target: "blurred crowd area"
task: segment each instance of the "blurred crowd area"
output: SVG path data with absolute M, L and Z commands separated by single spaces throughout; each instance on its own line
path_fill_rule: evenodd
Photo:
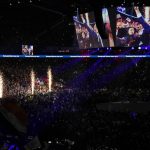
M 38 135 L 41 144 L 41 148 L 36 148 L 39 149 L 45 150 L 43 149 L 65 150 L 69 149 L 78 150 L 76 149 L 83 150 L 120 150 L 128 149 L 130 150 L 137 149 L 139 150 L 149 148 L 150 132 L 149 126 L 150 122 L 149 112 L 145 113 L 128 112 L 110 111 L 109 110 L 103 111 L 96 108 L 93 103 L 90 105 L 88 104 L 92 103 L 88 101 L 79 105 L 74 102 L 72 106 L 70 106 L 70 102 L 59 102 L 55 105 L 47 101 L 44 102 L 35 98 L 35 101 L 29 102 L 26 101 L 22 102 L 22 105 L 25 109 L 29 117 L 28 138 L 26 141 L 29 141 L 29 137 L 33 137 L 36 135 Z M 63 106 L 58 105 L 58 103 L 63 103 Z
M 16 98 L 16 102 L 26 111 L 28 118 L 28 124 L 26 138 L 38 136 L 41 143 L 41 149 L 47 148 L 56 150 L 54 149 L 97 150 L 120 150 L 127 149 L 131 150 L 135 149 L 139 150 L 144 149 L 149 146 L 150 132 L 149 124 L 150 125 L 149 111 L 146 114 L 129 111 L 121 112 L 98 109 L 97 105 L 101 103 L 116 102 L 127 102 L 132 103 L 143 102 L 149 102 L 149 97 L 150 93 L 149 86 L 150 81 L 149 70 L 150 63 L 149 59 L 117 59 L 106 59 L 102 60 L 92 59 L 56 59 L 27 59 L 1 59 L 0 70 L 3 75 L 4 85 L 4 97 L 8 97 L 12 96 Z M 30 73 L 32 69 L 36 72 L 36 76 L 42 80 L 47 77 L 47 71 L 48 67 L 51 67 L 53 78 L 52 92 L 46 92 L 38 91 L 34 96 L 27 90 L 31 88 L 31 82 Z M 5 103 L 1 100 L 1 104 Z
M 79 95 L 85 95 L 85 97 L 90 97 L 96 100 L 96 97 L 101 98 L 100 102 L 121 101 L 131 101 L 136 98 L 139 101 L 149 101 L 149 79 L 150 81 L 149 72 L 149 67 L 150 63 L 148 58 L 138 58 L 132 59 L 128 58 L 120 59 L 122 58 L 92 59 L 84 59 L 78 58 L 76 59 L 27 59 L 2 59 L 0 66 L 0 72 L 3 79 L 3 97 L 10 97 L 14 96 L 20 98 L 31 96 L 31 72 L 34 71 L 35 77 L 35 95 L 41 94 L 43 95 L 45 94 L 56 95 L 67 91 L 69 93 L 76 93 Z M 52 92 L 48 94 L 48 72 L 49 67 L 51 69 L 52 79 Z

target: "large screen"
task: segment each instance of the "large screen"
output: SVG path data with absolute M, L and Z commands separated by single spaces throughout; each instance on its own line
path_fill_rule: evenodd
M 93 48 L 104 47 L 103 41 L 100 34 L 99 33 L 96 23 L 94 13 L 92 12 L 88 12 L 90 13 L 81 14 L 73 17 L 76 31 L 76 34 L 80 50 L 81 49 L 86 49 Z
M 99 29 L 104 31 L 99 32 L 97 27 L 96 24 L 94 13 L 92 12 L 87 13 L 83 14 L 79 14 L 76 16 L 74 16 L 74 21 L 76 32 L 77 39 L 79 46 L 80 49 L 98 48 L 107 47 L 130 47 L 149 46 L 150 44 L 150 6 L 146 6 L 138 7 L 139 6 L 127 7 L 120 6 L 115 8 L 114 7 L 114 11 L 109 11 L 113 8 L 103 8 L 102 11 L 102 19 L 105 30 L 101 26 Z M 108 36 L 106 38 L 102 38 L 101 34 L 102 32 Z M 113 12 L 114 15 L 110 14 Z
M 139 7 L 136 6 L 128 8 L 126 7 L 117 7 L 116 28 L 116 47 L 132 47 L 145 46 L 149 46 L 150 44 L 150 7 Z

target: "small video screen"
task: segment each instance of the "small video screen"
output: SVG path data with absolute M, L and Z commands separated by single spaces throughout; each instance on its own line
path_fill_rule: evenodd
M 90 13 L 80 14 L 78 15 L 73 17 L 75 26 L 77 39 L 79 46 L 80 49 L 84 49 L 95 48 L 104 47 L 103 41 L 100 34 L 99 33 L 96 23 L 95 19 L 94 12 L 88 12 Z
M 22 45 L 22 54 L 25 55 L 33 55 L 33 45 Z
M 143 7 L 133 6 L 135 7 L 127 7 L 129 8 L 123 7 L 117 7 L 116 28 L 116 46 L 123 47 L 132 47 L 145 46 L 149 46 L 150 44 L 150 7 L 147 6 Z

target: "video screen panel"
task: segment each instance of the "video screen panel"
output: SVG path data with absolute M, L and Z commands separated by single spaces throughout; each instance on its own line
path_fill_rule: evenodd
M 22 45 L 22 54 L 25 55 L 33 55 L 33 45 Z
M 75 26 L 77 39 L 79 46 L 80 49 L 86 49 L 93 48 L 104 47 L 103 41 L 100 34 L 99 33 L 96 23 L 95 19 L 94 12 L 88 12 L 90 13 L 80 14 L 78 15 L 73 17 Z
M 117 13 L 116 22 L 116 47 L 132 47 L 145 46 L 149 46 L 150 44 L 150 7 L 147 6 L 143 7 L 139 7 L 135 6 L 133 7 L 128 7 L 130 8 L 124 7 L 117 7 L 116 9 Z
M 103 8 L 102 11 L 102 15 L 103 23 L 105 28 L 105 32 L 107 35 L 107 39 L 104 39 L 103 38 L 103 42 L 105 40 L 105 45 L 104 43 L 105 47 L 114 47 L 115 45 L 114 37 L 112 31 L 112 27 L 111 26 L 109 12 L 107 8 Z

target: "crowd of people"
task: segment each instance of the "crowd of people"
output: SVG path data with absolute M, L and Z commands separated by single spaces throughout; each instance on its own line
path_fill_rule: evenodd
M 145 149 L 148 145 L 150 137 L 149 126 L 150 123 L 149 112 L 145 114 L 133 112 L 118 112 L 106 110 L 100 110 L 97 105 L 104 102 L 106 103 L 111 102 L 123 102 L 127 101 L 132 102 L 149 102 L 149 97 L 150 93 L 149 86 L 149 69 L 150 63 L 148 59 L 139 60 L 139 61 L 131 59 L 105 59 L 98 63 L 97 60 L 79 60 L 60 60 L 60 64 L 57 60 L 41 59 L 36 60 L 32 59 L 26 60 L 22 59 L 18 60 L 12 59 L 6 59 L 1 61 L 0 68 L 1 72 L 3 73 L 5 86 L 4 91 L 4 97 L 10 96 L 10 94 L 16 98 L 16 102 L 26 111 L 28 118 L 27 137 L 33 137 L 38 136 L 42 148 L 57 149 L 66 149 L 105 150 L 136 149 L 138 150 Z M 53 90 L 49 93 L 26 94 L 31 82 L 30 79 L 30 70 L 33 69 L 37 72 L 41 72 L 37 76 L 45 76 L 48 66 L 51 66 L 53 77 Z M 121 71 L 118 76 L 118 69 L 120 65 Z M 128 66 L 132 67 L 127 70 Z
M 30 121 L 29 122 L 28 135 L 33 136 L 37 134 L 41 144 L 41 148 L 58 149 L 71 149 L 75 150 L 80 149 L 90 150 L 88 149 L 99 150 L 115 150 L 130 149 L 128 150 L 136 149 L 140 150 L 149 147 L 148 142 L 150 139 L 149 130 L 150 120 L 149 113 L 144 114 L 140 113 L 132 112 L 122 112 L 105 110 L 105 111 L 100 110 L 92 104 L 88 104 L 92 102 L 87 101 L 84 103 L 77 104 L 75 101 L 70 100 L 62 100 L 62 97 L 54 103 L 52 99 L 44 98 L 39 96 L 32 98 L 33 101 L 23 100 L 19 102 L 26 111 L 28 115 Z

